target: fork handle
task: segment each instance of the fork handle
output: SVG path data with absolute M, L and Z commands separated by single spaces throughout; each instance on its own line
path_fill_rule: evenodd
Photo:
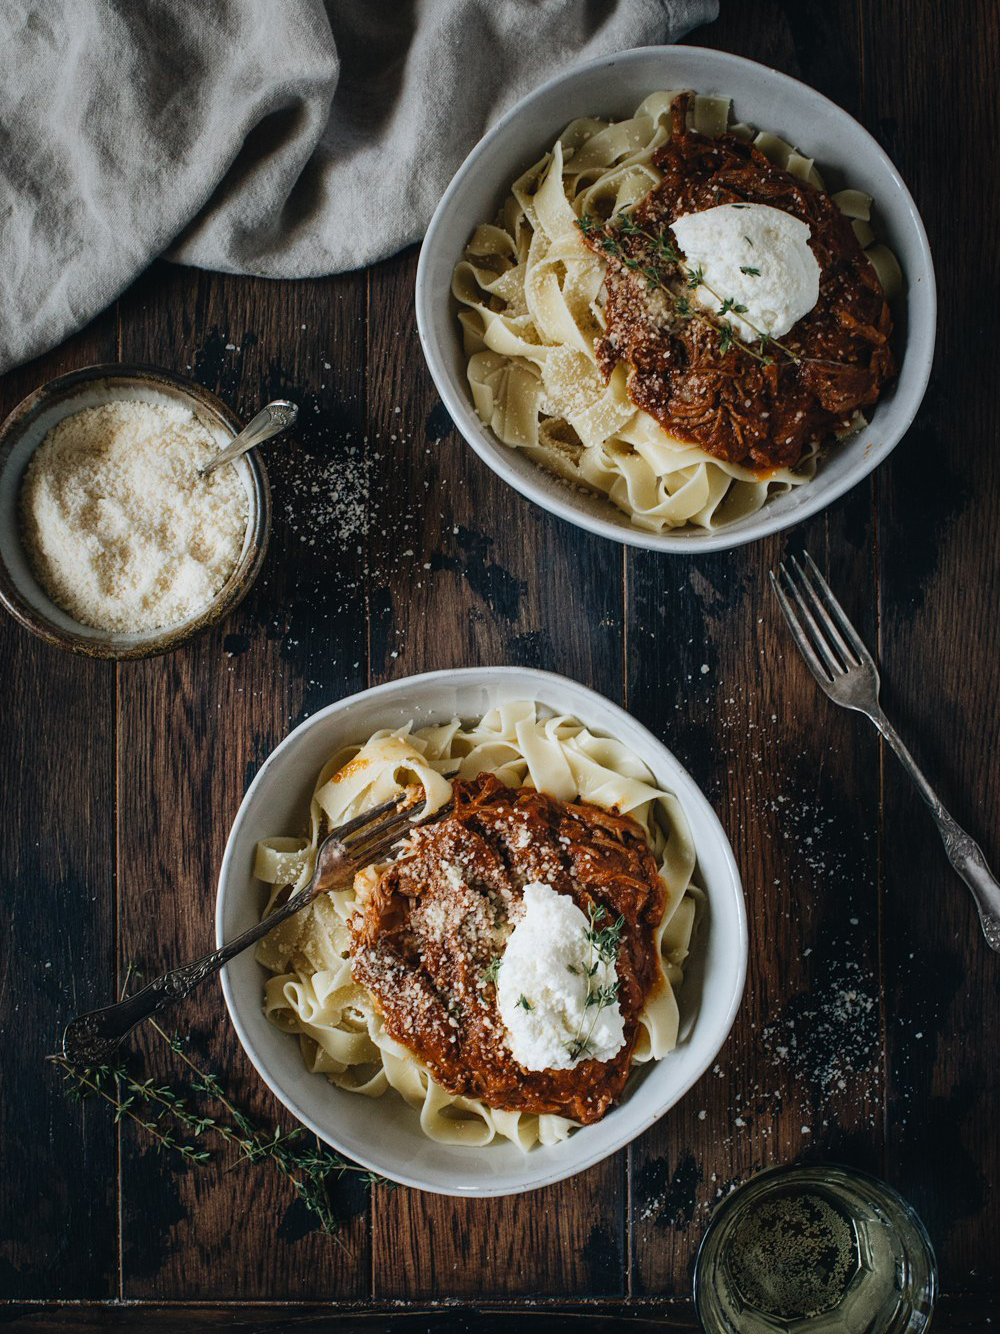
M 950 863 L 971 890 L 977 906 L 983 933 L 990 948 L 1000 953 L 1000 883 L 990 870 L 983 852 L 974 840 L 951 816 L 925 777 L 903 741 L 889 720 L 879 711 L 869 715 L 882 735 L 887 740 L 931 812 L 941 837 Z
M 134 994 L 120 1001 L 77 1017 L 68 1024 L 63 1035 L 63 1057 L 72 1064 L 91 1066 L 103 1064 L 136 1026 L 160 1012 L 172 1003 L 185 997 L 198 985 L 217 972 L 228 962 L 304 907 L 316 895 L 315 877 L 277 910 L 218 949 L 194 961 L 171 970 L 151 982 Z

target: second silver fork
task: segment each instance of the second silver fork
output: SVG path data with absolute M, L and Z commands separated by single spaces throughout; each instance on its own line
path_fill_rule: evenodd
M 933 815 L 950 863 L 972 891 L 986 940 L 991 949 L 1000 953 L 1000 881 L 993 875 L 979 846 L 950 815 L 882 709 L 879 700 L 880 679 L 873 658 L 807 551 L 802 565 L 794 556 L 768 576 L 799 650 L 820 686 L 835 703 L 867 715 L 890 745 Z

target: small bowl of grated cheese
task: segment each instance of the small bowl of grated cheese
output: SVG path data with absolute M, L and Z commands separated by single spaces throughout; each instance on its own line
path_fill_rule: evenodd
M 88 656 L 118 659 L 151 656 L 170 651 L 227 615 L 246 596 L 263 562 L 270 530 L 270 494 L 266 471 L 254 450 L 202 477 L 198 471 L 238 433 L 241 423 L 224 403 L 196 383 L 154 367 L 99 365 L 72 372 L 42 386 L 19 404 L 0 427 L 0 601 L 21 624 L 51 644 Z

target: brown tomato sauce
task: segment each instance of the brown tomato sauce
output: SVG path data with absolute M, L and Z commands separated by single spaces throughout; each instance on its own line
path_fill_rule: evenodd
M 711 139 L 686 128 L 689 93 L 674 100 L 672 139 L 653 156 L 664 178 L 631 213 L 632 221 L 643 230 L 673 242 L 670 225 L 679 217 L 723 204 L 758 203 L 784 210 L 811 227 L 809 244 L 821 269 L 819 302 L 779 340 L 786 352 L 772 345 L 750 350 L 735 337 L 727 348 L 714 318 L 680 319 L 672 299 L 622 262 L 622 257 L 656 269 L 680 297 L 687 292 L 681 267 L 657 257 L 647 239 L 618 232 L 613 223 L 584 237 L 587 245 L 607 258 L 606 305 L 607 334 L 597 345 L 598 360 L 607 378 L 620 360 L 632 365 L 627 391 L 634 404 L 650 413 L 672 437 L 695 444 L 720 459 L 762 472 L 798 463 L 809 448 L 850 425 L 856 410 L 875 403 L 895 369 L 889 341 L 893 321 L 882 288 L 850 225 L 830 196 L 777 167 L 755 148 L 728 134 Z M 606 253 L 608 237 L 617 243 L 618 255 Z
M 633 820 L 584 803 L 564 803 L 536 791 L 510 789 L 490 774 L 454 784 L 454 812 L 436 825 L 415 831 L 409 850 L 360 895 L 363 915 L 353 920 L 352 972 L 372 995 L 390 1035 L 410 1049 L 449 1093 L 477 1098 L 498 1109 L 565 1116 L 584 1124 L 599 1120 L 623 1091 L 639 1029 L 638 1017 L 660 980 L 653 935 L 665 909 L 664 889 L 643 830 Z M 610 1062 L 585 1059 L 571 1069 L 534 1071 L 518 1065 L 506 1045 L 493 982 L 488 977 L 492 959 L 501 953 L 519 914 L 524 885 L 536 879 L 571 897 L 586 915 L 589 904 L 603 906 L 611 919 L 624 916 L 617 961 L 618 1000 L 625 1022 L 625 1045 Z

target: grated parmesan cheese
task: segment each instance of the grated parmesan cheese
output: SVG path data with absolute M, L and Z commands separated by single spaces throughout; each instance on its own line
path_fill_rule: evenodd
M 202 479 L 197 472 L 219 449 L 218 441 L 191 411 L 179 405 L 160 405 L 137 401 L 115 401 L 72 414 L 51 429 L 29 461 L 20 496 L 23 538 L 33 573 L 52 601 L 81 623 L 103 630 L 136 633 L 183 622 L 209 604 L 231 574 L 242 552 L 247 522 L 247 497 L 235 469 L 223 466 Z

